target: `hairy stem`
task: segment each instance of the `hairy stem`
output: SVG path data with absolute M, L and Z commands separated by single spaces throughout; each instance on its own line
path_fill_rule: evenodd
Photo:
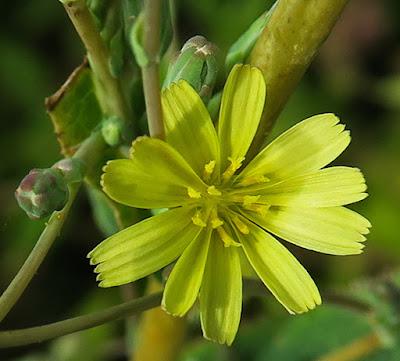
M 160 91 L 159 58 L 160 38 L 161 6 L 161 0 L 144 0 L 144 26 L 143 41 L 148 61 L 146 65 L 142 68 L 143 88 L 145 97 L 146 109 L 148 121 L 150 136 L 162 139 L 165 137 L 165 134 L 162 117 Z
M 58 236 L 73 203 L 80 185 L 80 183 L 73 183 L 70 188 L 70 195 L 66 206 L 60 211 L 54 212 L 47 223 L 45 228 L 25 262 L 0 298 L 0 320 L 1 322 L 18 300 L 37 271 L 48 252 L 54 241 Z M 105 144 L 99 132 L 97 132 L 91 135 L 82 145 L 74 156 L 85 164 L 87 169 L 97 162 L 100 155 Z
M 120 319 L 133 314 L 142 312 L 155 307 L 159 305 L 161 301 L 162 293 L 158 293 L 144 297 L 127 302 L 96 312 L 57 322 L 41 326 L 17 330 L 0 331 L 0 348 L 14 347 L 41 342 L 79 331 L 95 327 L 111 321 Z
M 348 345 L 338 350 L 336 350 L 323 357 L 319 358 L 318 361 L 355 361 L 364 359 L 367 356 L 381 347 L 382 347 L 382 343 L 377 335 L 373 333 L 355 341 Z
M 249 57 L 249 63 L 261 69 L 266 80 L 267 92 L 263 115 L 257 132 L 247 157 L 247 161 L 251 160 L 264 143 L 267 136 L 284 106 L 313 59 L 321 45 L 328 36 L 345 6 L 349 0 L 279 0 L 268 24 L 257 41 Z
M 131 120 L 132 116 L 131 110 L 124 96 L 121 85 L 118 79 L 113 76 L 110 71 L 109 64 L 110 55 L 108 50 L 102 39 L 91 14 L 86 4 L 85 0 L 73 0 L 69 1 L 65 1 L 64 7 L 83 43 L 88 53 L 89 62 L 96 77 L 96 82 L 99 98 L 104 112 L 109 115 L 115 115 L 127 122 Z

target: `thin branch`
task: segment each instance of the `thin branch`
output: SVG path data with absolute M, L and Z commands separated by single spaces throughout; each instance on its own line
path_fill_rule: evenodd
M 162 139 L 165 137 L 165 134 L 162 117 L 160 91 L 159 58 L 160 38 L 161 7 L 162 3 L 161 0 L 144 0 L 144 26 L 143 41 L 148 61 L 146 65 L 142 68 L 143 88 L 144 92 L 150 136 Z
M 0 331 L 0 348 L 6 348 L 32 344 L 41 342 L 65 335 L 95 327 L 111 321 L 118 320 L 130 315 L 142 312 L 160 305 L 162 293 L 158 293 L 144 297 L 120 304 L 100 311 L 45 325 L 29 328 L 16 330 Z
M 18 300 L 37 271 L 48 252 L 54 241 L 58 236 L 65 221 L 78 191 L 80 183 L 75 183 L 70 188 L 70 194 L 69 199 L 65 207 L 60 211 L 54 212 L 47 223 L 40 237 L 25 262 L 0 298 L 0 320 L 1 322 Z M 91 135 L 82 145 L 74 156 L 85 164 L 87 169 L 97 162 L 100 155 L 105 144 L 100 133 L 96 132 Z
M 85 0 L 73 0 L 66 1 L 64 7 L 83 43 L 88 53 L 89 62 L 96 77 L 101 105 L 103 106 L 105 112 L 109 115 L 116 115 L 126 122 L 130 121 L 132 117 L 132 112 L 124 96 L 121 85 L 117 78 L 113 77 L 110 71 L 109 64 L 110 54 L 100 35 L 93 18 L 86 4 Z

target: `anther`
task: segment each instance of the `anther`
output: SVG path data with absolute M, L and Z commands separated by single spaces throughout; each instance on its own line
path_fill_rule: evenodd
M 223 181 L 228 181 L 233 175 L 241 166 L 245 158 L 243 157 L 242 157 L 235 159 L 231 157 L 228 157 L 229 162 L 230 160 L 230 164 L 227 168 L 222 175 Z
M 222 195 L 221 191 L 219 191 L 214 185 L 207 187 L 207 193 L 211 195 L 218 196 Z
M 248 186 L 252 185 L 265 183 L 269 181 L 270 180 L 266 177 L 262 175 L 256 175 L 254 176 L 246 177 L 242 180 L 240 181 L 238 185 L 241 186 Z
M 211 222 L 211 226 L 214 230 L 215 229 L 223 225 L 224 223 L 218 216 L 216 209 L 213 209 L 211 212 L 211 217 L 210 215 Z
M 216 163 L 216 161 L 215 160 L 211 160 L 211 161 L 206 164 L 205 163 L 203 174 L 203 179 L 206 181 L 208 181 L 210 178 L 214 170 Z
M 260 196 L 260 195 L 253 196 L 247 195 L 243 197 L 243 206 L 245 207 L 252 204 L 256 203 L 259 200 Z
M 257 204 L 250 204 L 242 206 L 246 209 L 257 213 L 258 213 L 262 216 L 264 216 L 266 215 L 268 210 L 270 207 L 269 205 Z
M 192 218 L 192 220 L 193 224 L 194 224 L 201 227 L 206 227 L 206 223 L 203 218 L 201 212 L 202 211 L 196 211 L 195 215 Z
M 241 245 L 241 244 L 233 240 L 233 239 L 226 231 L 223 227 L 219 227 L 218 226 L 217 231 L 220 237 L 224 244 L 224 247 L 234 246 L 236 247 L 240 247 Z
M 238 229 L 242 234 L 249 234 L 249 229 L 247 225 L 241 220 L 240 219 L 238 216 L 234 216 L 232 219 L 233 222 Z
M 197 191 L 190 187 L 188 187 L 187 190 L 187 192 L 190 198 L 198 199 L 201 198 L 201 193 Z

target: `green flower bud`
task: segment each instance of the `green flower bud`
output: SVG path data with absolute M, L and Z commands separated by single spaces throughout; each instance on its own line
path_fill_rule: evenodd
M 83 180 L 85 167 L 82 161 L 74 158 L 65 158 L 55 163 L 52 168 L 59 170 L 67 183 L 79 182 Z
M 61 210 L 67 202 L 69 194 L 67 183 L 62 174 L 59 170 L 51 168 L 46 169 L 32 169 L 29 173 L 21 182 L 15 193 L 16 198 L 19 205 L 27 214 L 32 219 L 40 219 L 49 216 L 55 211 Z
M 164 81 L 163 88 L 167 87 L 172 83 L 182 79 L 187 81 L 199 94 L 203 100 L 207 101 L 211 95 L 217 77 L 218 67 L 216 57 L 217 47 L 202 36 L 195 36 L 187 41 L 182 48 L 175 62 L 170 65 L 167 75 Z
M 124 138 L 124 125 L 122 121 L 119 117 L 115 116 L 110 117 L 106 118 L 102 121 L 102 126 L 101 131 L 104 139 L 107 144 L 111 146 L 115 146 L 120 145 Z

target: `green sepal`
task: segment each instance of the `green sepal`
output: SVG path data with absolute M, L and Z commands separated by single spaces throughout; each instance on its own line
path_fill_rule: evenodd
M 83 180 L 85 173 L 85 164 L 80 160 L 74 157 L 69 158 L 65 158 L 55 163 L 51 168 L 56 169 L 61 172 L 66 182 L 69 183 L 81 182 Z

